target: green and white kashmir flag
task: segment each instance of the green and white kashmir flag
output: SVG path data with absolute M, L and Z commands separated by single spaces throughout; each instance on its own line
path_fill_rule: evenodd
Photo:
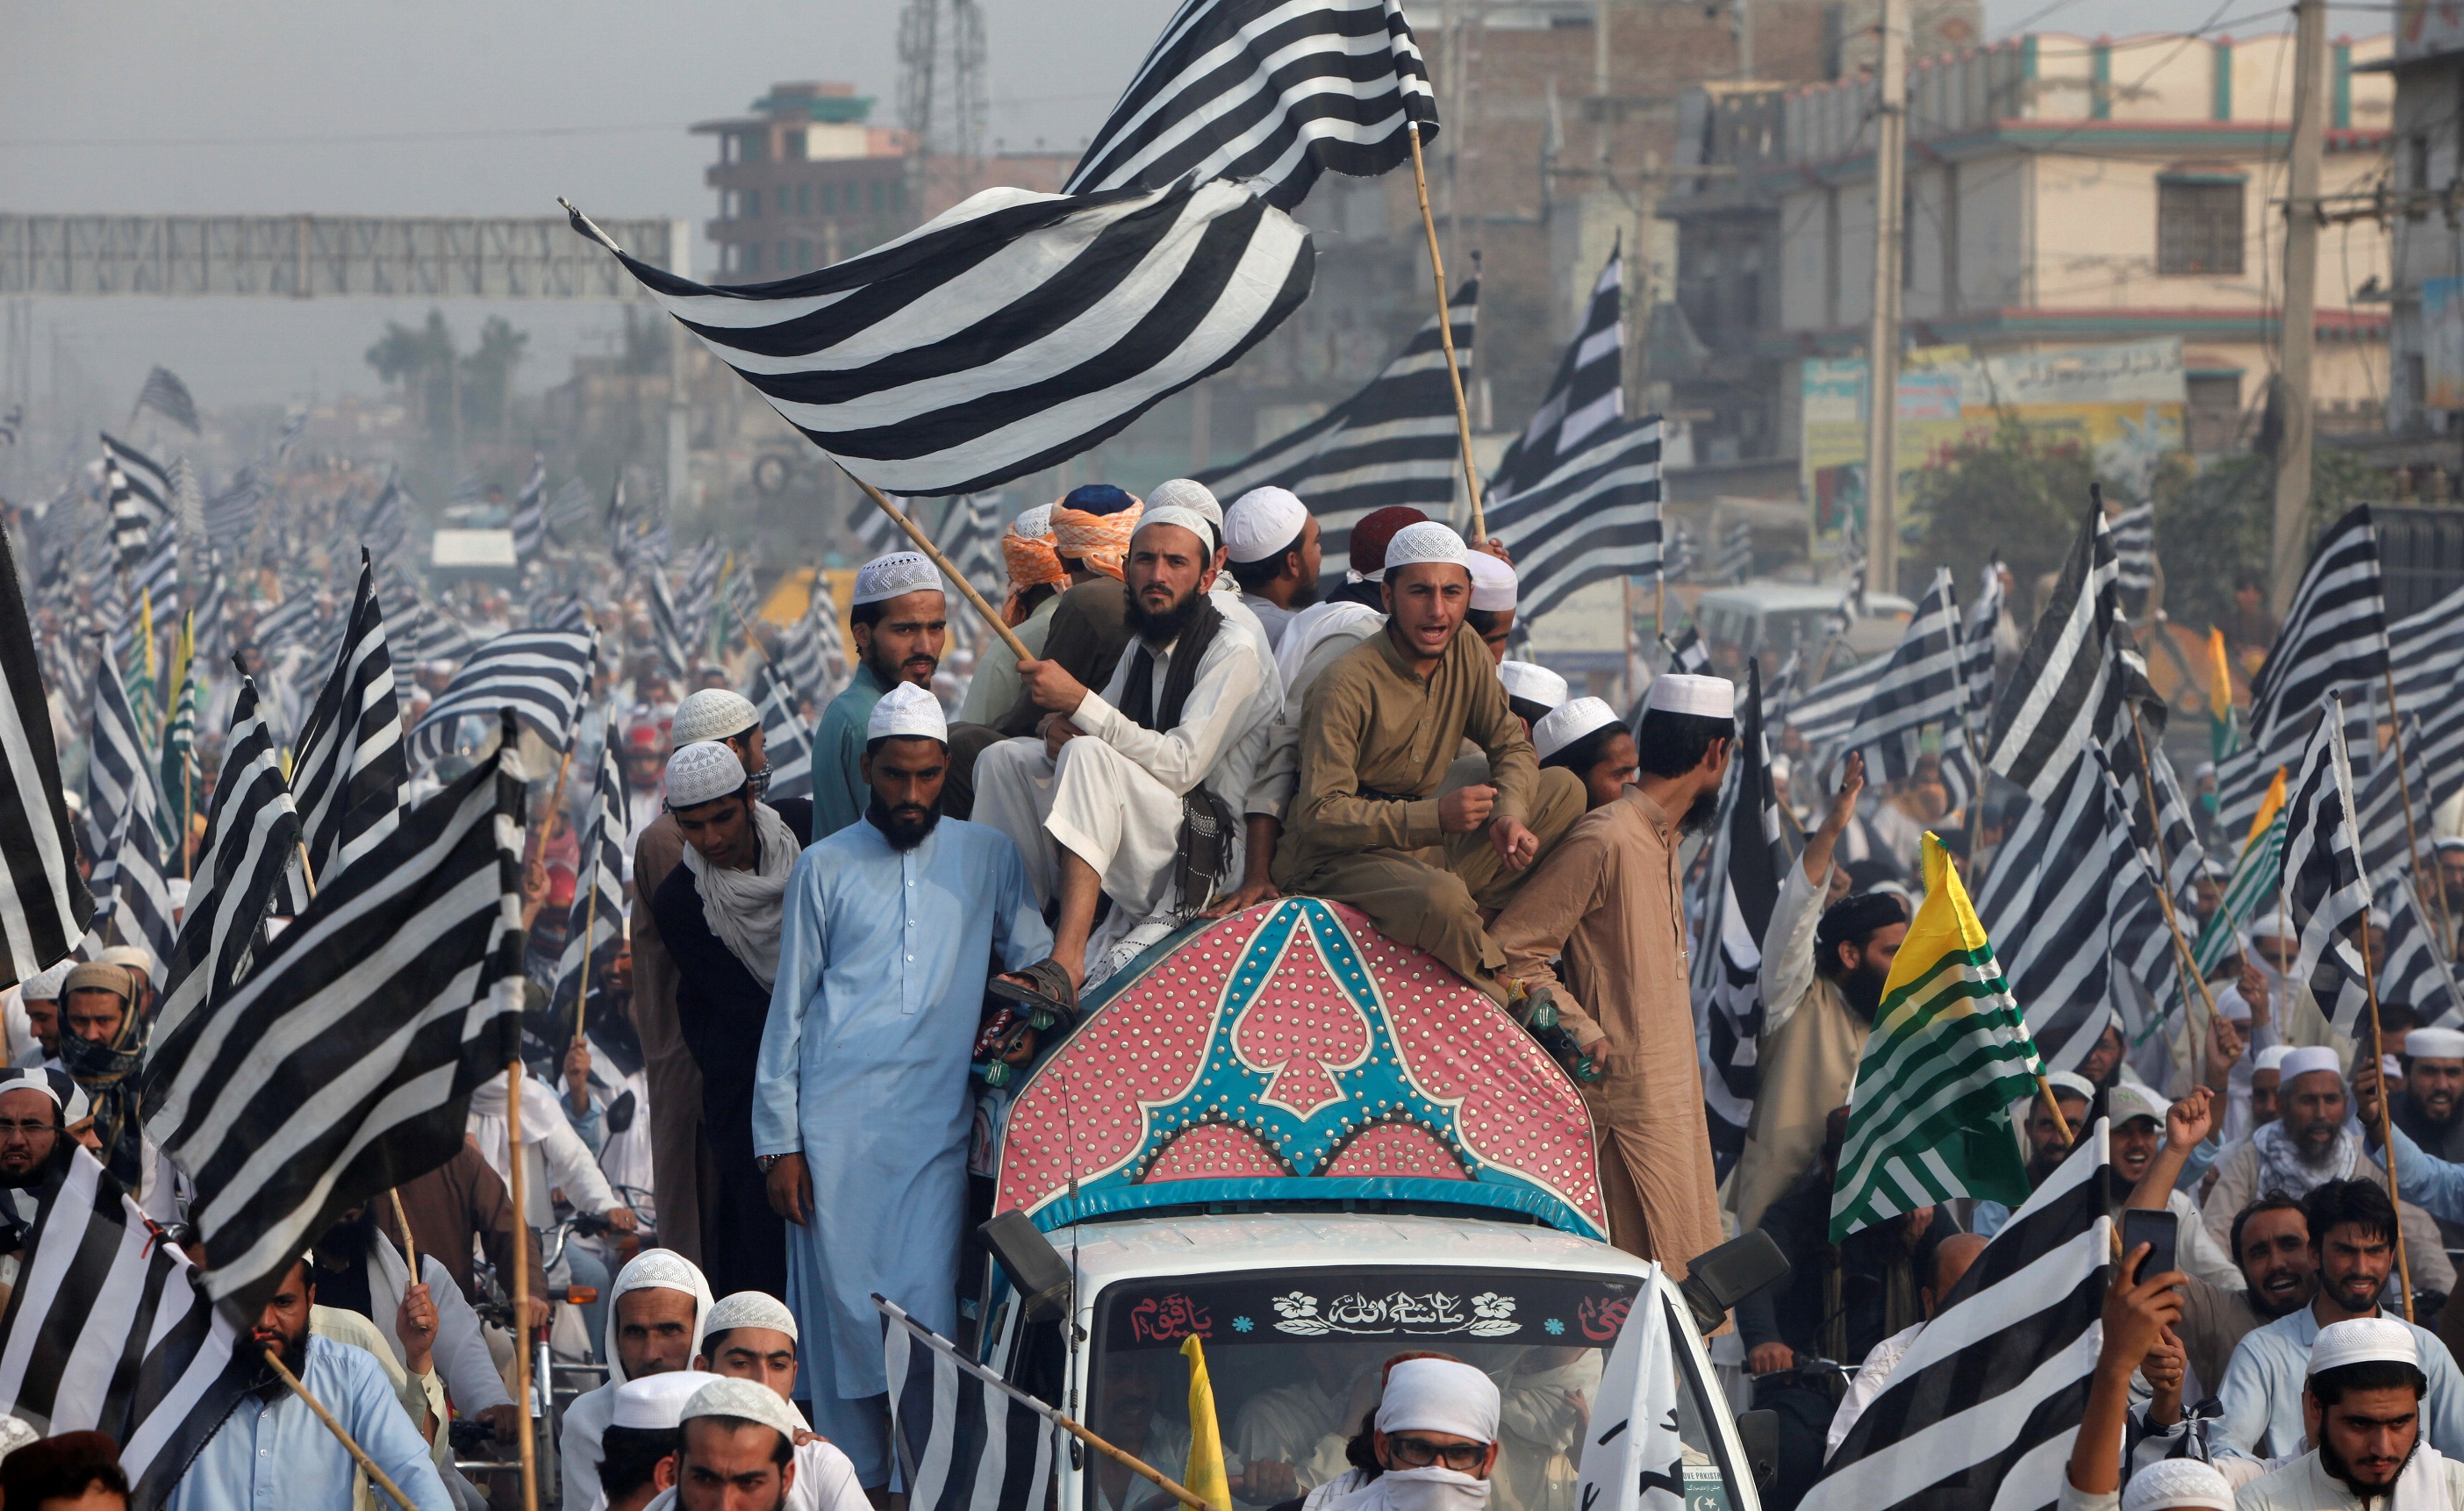
M 2037 1094 L 2042 1069 L 2028 1028 L 1949 857 L 1933 834 L 1924 836 L 1925 898 L 1896 955 L 1854 1083 L 1831 1215 L 1831 1241 L 1917 1208 L 1961 1197 L 1989 1198 L 2018 1207 L 2032 1193 L 2010 1108 Z
M 172 675 L 178 691 L 168 710 L 161 742 L 160 772 L 165 800 L 158 807 L 165 852 L 177 859 L 191 824 L 193 813 L 202 796 L 194 751 L 195 732 L 205 690 L 200 678 L 201 666 L 194 652 L 194 614 L 186 615 L 174 646 Z

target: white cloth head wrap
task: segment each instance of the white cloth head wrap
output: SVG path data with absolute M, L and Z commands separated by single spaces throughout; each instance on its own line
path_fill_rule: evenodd
M 1433 520 L 1423 520 L 1405 526 L 1390 539 L 1381 569 L 1390 573 L 1400 567 L 1425 563 L 1452 564 L 1469 572 L 1468 550 L 1461 537 L 1449 527 Z
M 1645 704 L 1649 710 L 1718 719 L 1733 718 L 1735 706 L 1735 684 L 1727 678 L 1665 671 L 1651 683 Z
M 2417 1060 L 2426 1058 L 2447 1060 L 2464 1059 L 2464 1031 L 2435 1027 L 2412 1029 L 2405 1037 L 2405 1053 L 2408 1058 Z
M 2235 1511 L 2235 1491 L 2221 1472 L 2211 1464 L 2195 1458 L 2160 1459 L 2134 1472 L 2123 1494 L 2120 1511 Z
M 649 1431 L 674 1430 L 679 1426 L 686 1404 L 703 1387 L 722 1377 L 708 1371 L 686 1369 L 627 1381 L 614 1390 L 609 1427 Z
M 917 551 L 891 552 L 867 562 L 858 569 L 850 606 L 887 601 L 913 592 L 943 589 L 943 582 L 930 559 Z
M 1468 1364 L 1440 1359 L 1408 1359 L 1395 1365 L 1387 1373 L 1375 1418 L 1376 1430 L 1390 1434 L 1404 1431 L 1441 1432 L 1493 1444 L 1498 1438 L 1501 1406 L 1500 1391 L 1485 1372 Z
M 1570 699 L 1534 723 L 1531 734 L 1537 759 L 1544 761 L 1601 728 L 1617 726 L 1621 723 L 1615 710 L 1602 699 L 1587 696 Z
M 2405 1325 L 2390 1318 L 2365 1316 L 2330 1324 L 2319 1329 L 2312 1347 L 2307 1373 L 2312 1374 L 2359 1363 L 2394 1362 L 2421 1368 L 2420 1347 L 2411 1330 Z
M 1509 699 L 1534 703 L 1552 710 L 1564 704 L 1570 695 L 1570 690 L 1563 676 L 1537 664 L 1510 659 L 1498 663 L 1498 674 Z
M 2288 1084 L 2300 1075 L 2322 1071 L 2342 1076 L 2342 1068 L 2336 1052 L 2330 1045 L 2298 1046 L 2286 1055 L 2280 1068 L 2283 1081 Z
M 702 1335 L 713 1300 L 707 1281 L 698 1267 L 671 1250 L 652 1249 L 641 1252 L 618 1273 L 609 1291 L 603 1344 L 603 1356 L 608 1364 L 610 1383 L 622 1386 L 629 1377 L 617 1347 L 620 1325 L 619 1300 L 629 1292 L 648 1289 L 671 1289 L 691 1296 L 695 1303 L 693 1333 L 696 1340 Z
M 1467 555 L 1465 563 L 1473 580 L 1469 607 L 1486 612 L 1500 612 L 1515 609 L 1518 600 L 1518 580 L 1514 567 L 1487 552 L 1474 551 Z
M 684 1406 L 682 1419 L 712 1416 L 741 1418 L 773 1428 L 790 1442 L 806 1427 L 783 1398 L 765 1386 L 747 1380 L 723 1377 L 713 1380 L 695 1392 Z
M 704 689 L 688 695 L 678 707 L 671 724 L 671 741 L 678 748 L 694 742 L 720 740 L 748 731 L 761 722 L 756 706 L 737 692 L 724 689 Z
M 711 802 L 742 791 L 747 784 L 746 772 L 735 752 L 723 744 L 707 740 L 691 744 L 679 744 L 668 760 L 665 777 L 666 806 L 673 812 Z
M 1303 532 L 1309 514 L 1296 493 L 1272 485 L 1251 490 L 1239 497 L 1225 514 L 1224 537 L 1229 561 L 1256 562 L 1293 545 Z
M 792 1340 L 801 1340 L 793 1312 L 778 1299 L 764 1292 L 745 1290 L 734 1293 L 716 1302 L 708 1312 L 697 1347 L 705 1352 L 711 1337 L 737 1327 L 757 1327 L 781 1332 Z
M 867 740 L 895 737 L 921 737 L 948 744 L 947 718 L 937 699 L 929 691 L 911 683 L 901 683 L 885 693 L 874 706 L 868 718 Z

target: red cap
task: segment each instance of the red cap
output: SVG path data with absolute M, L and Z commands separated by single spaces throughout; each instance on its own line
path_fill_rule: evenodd
M 1429 517 L 1422 512 L 1407 506 L 1387 506 L 1372 511 L 1353 525 L 1349 537 L 1349 546 L 1352 570 L 1364 576 L 1382 571 L 1387 548 L 1394 536 L 1408 525 L 1424 521 Z

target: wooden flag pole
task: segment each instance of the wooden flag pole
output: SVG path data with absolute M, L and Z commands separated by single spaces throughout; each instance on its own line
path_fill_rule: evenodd
M 1439 330 L 1456 411 L 1463 470 L 1469 491 L 1472 544 L 1485 544 L 1484 501 L 1473 450 L 1473 438 L 1452 335 L 1449 295 L 1430 203 L 1418 123 L 1407 122 L 1406 135 L 1409 142 L 1420 214 L 1423 223 L 1438 305 Z
M 2040 1098 L 2045 1107 L 2052 1113 L 2055 1126 L 2061 1135 L 2065 1149 L 2073 1147 L 2076 1142 L 2071 1133 L 2066 1116 L 2061 1112 L 2054 1091 L 2047 1077 L 2040 1070 L 2035 1079 Z
M 842 461 L 838 464 L 869 498 L 951 581 L 955 582 L 963 596 L 1021 661 L 1037 659 L 969 580 L 899 508 L 895 507 L 878 488 L 848 471 Z
M 303 838 L 297 842 L 297 849 L 303 879 L 312 902 L 317 898 L 318 890 L 309 856 Z
M 521 1139 L 522 1062 L 517 1054 L 507 1069 L 507 1127 L 510 1196 L 514 1211 L 513 1237 L 514 1302 L 517 1391 L 519 1398 L 521 1487 L 523 1511 L 539 1511 L 539 1502 L 533 1406 L 531 1329 L 528 1320 L 529 1293 L 525 1161 Z
M 2396 762 L 2397 777 L 2408 839 L 2408 857 L 2419 884 L 2430 888 L 2438 908 L 2442 929 L 2440 953 L 2453 959 L 2455 943 L 2454 924 L 2449 909 L 2442 879 L 2432 871 L 2425 871 L 2410 798 L 2402 741 L 2402 716 L 2396 701 L 2396 691 L 2391 666 L 2383 668 L 2392 734 L 2391 751 Z
M 1105 1440 L 1067 1416 L 1053 1412 L 1051 1420 L 1093 1449 L 1143 1478 L 1156 1484 L 1192 1511 L 1216 1511 L 1196 1494 L 1145 1462 Z
M 2366 1051 L 2374 1057 L 2383 1057 L 2383 1041 L 2371 950 L 2368 913 L 2365 908 L 2361 916 L 2361 954 L 2364 968 L 2365 992 L 2370 1017 L 2371 1038 Z M 2389 1203 L 2401 1211 L 2400 1197 L 2389 1110 L 2389 1096 L 2382 1064 L 2373 1064 L 2372 1068 L 2379 1073 L 2379 1119 Z M 2414 1321 L 2413 1291 L 2407 1245 L 2399 1237 L 2396 1250 L 2402 1283 L 2405 1316 L 2409 1324 Z
M 422 1283 L 420 1264 L 414 1239 L 404 1204 L 399 1193 L 399 1187 L 388 1190 L 392 1208 L 403 1236 L 403 1245 L 408 1269 L 410 1283 Z
M 277 1349 L 267 1348 L 263 1355 L 286 1386 L 308 1405 L 318 1418 L 344 1448 L 365 1475 L 375 1481 L 403 1511 L 418 1511 L 409 1499 L 330 1412 L 328 1409 L 312 1394 L 283 1362 Z

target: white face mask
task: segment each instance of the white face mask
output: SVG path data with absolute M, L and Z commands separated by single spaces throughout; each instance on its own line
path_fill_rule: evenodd
M 1490 1482 L 1435 1465 L 1423 1468 L 1394 1470 L 1383 1475 L 1376 1483 L 1392 1511 L 1484 1511 L 1489 1497 Z

